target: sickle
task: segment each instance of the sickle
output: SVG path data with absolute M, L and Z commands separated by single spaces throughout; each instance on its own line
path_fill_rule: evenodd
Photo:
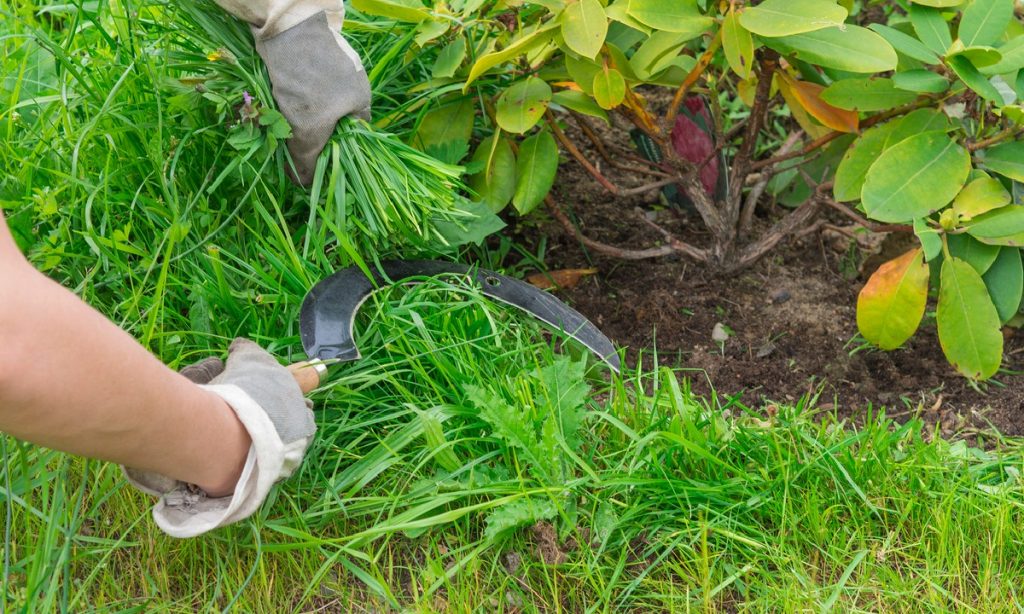
M 468 276 L 484 295 L 520 309 L 582 344 L 618 373 L 620 368 L 619 357 L 612 342 L 592 323 L 579 313 L 549 293 L 516 279 L 490 271 L 457 263 L 423 260 L 392 260 L 383 262 L 380 271 L 374 271 L 371 280 L 356 266 L 340 270 L 316 284 L 305 297 L 300 311 L 300 332 L 302 344 L 309 359 L 349 361 L 361 358 L 353 336 L 354 321 L 360 307 L 370 295 L 386 286 L 399 282 L 419 283 L 423 280 L 409 279 L 450 274 Z

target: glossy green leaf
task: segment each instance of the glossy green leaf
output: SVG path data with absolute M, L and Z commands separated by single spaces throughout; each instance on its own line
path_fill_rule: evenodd
M 592 60 L 579 58 L 568 55 L 565 60 L 567 70 L 573 81 L 586 93 L 592 95 L 593 93 L 592 85 L 595 76 L 603 67 Z
M 505 90 L 497 100 L 496 111 L 496 120 L 500 127 L 507 132 L 518 134 L 523 134 L 532 128 L 540 119 L 547 109 L 552 97 L 552 92 L 549 85 L 542 79 L 532 76 L 514 84 Z
M 982 278 L 970 264 L 954 257 L 944 259 L 941 269 L 939 295 L 936 316 L 940 343 L 948 360 L 961 374 L 976 380 L 987 379 L 996 373 L 1001 363 L 1003 348 L 1003 338 L 1000 328 L 1000 318 Z
M 891 27 L 876 23 L 867 26 L 880 35 L 893 46 L 896 51 L 926 64 L 934 65 L 940 63 L 940 58 L 919 40 L 901 31 Z
M 966 85 L 984 98 L 994 103 L 1002 105 L 1004 101 L 1001 94 L 977 68 L 970 62 L 968 58 L 962 55 L 955 55 L 946 59 L 947 63 Z
M 1009 205 L 976 216 L 965 225 L 972 236 L 979 238 L 991 239 L 1011 236 L 1024 233 L 1024 205 Z
M 688 34 L 692 38 L 709 29 L 714 23 L 713 19 L 701 14 L 697 6 L 696 0 L 629 0 L 628 14 L 645 25 L 660 31 L 682 33 Z
M 596 103 L 593 98 L 583 92 L 572 90 L 561 90 L 553 94 L 552 99 L 552 103 L 582 114 L 598 118 L 609 124 L 608 113 Z
M 462 63 L 466 56 L 467 52 L 465 37 L 459 36 L 441 50 L 434 64 L 432 71 L 432 75 L 435 79 L 452 77 Z
M 637 20 L 628 13 L 629 0 L 618 0 L 605 8 L 605 12 L 608 18 L 629 27 L 631 29 L 649 36 L 652 32 L 650 27 Z
M 913 223 L 914 231 L 922 246 L 924 252 L 925 260 L 929 262 L 931 261 L 942 253 L 942 240 L 937 229 L 929 225 L 926 218 L 916 218 Z
M 687 35 L 670 32 L 655 32 L 638 48 L 629 60 L 630 66 L 640 79 L 646 80 L 658 73 L 670 67 L 674 59 L 678 57 L 681 50 L 688 40 Z
M 965 57 L 977 68 L 993 65 L 1001 61 L 1002 57 L 1001 53 L 995 48 L 987 46 L 977 46 L 967 47 L 963 46 L 961 42 L 957 39 L 947 52 L 947 58 L 957 55 Z
M 888 109 L 908 103 L 918 98 L 915 93 L 894 88 L 893 79 L 876 77 L 860 78 L 844 79 L 834 82 L 821 93 L 821 98 L 826 102 L 838 108 L 866 112 Z
M 516 188 L 512 202 L 520 216 L 528 214 L 540 204 L 553 186 L 558 169 L 559 153 L 557 145 L 550 132 L 543 131 L 526 139 L 520 145 L 516 166 Z
M 464 90 L 477 78 L 492 68 L 512 60 L 541 45 L 548 43 L 554 38 L 559 22 L 552 20 L 534 30 L 525 33 L 501 50 L 483 55 L 473 64 L 465 85 Z
M 927 93 L 944 93 L 949 87 L 949 82 L 945 77 L 937 73 L 924 69 L 914 69 L 895 73 L 892 78 L 893 84 L 896 88 L 912 92 Z
M 988 177 L 980 177 L 969 182 L 953 201 L 953 209 L 964 222 L 976 216 L 1004 206 L 1011 202 L 1011 196 L 999 180 Z
M 970 154 L 942 132 L 927 132 L 906 139 L 885 150 L 868 170 L 861 196 L 862 202 L 869 217 L 882 222 L 908 222 L 916 218 L 923 217 L 946 206 L 963 187 L 970 169 Z
M 734 72 L 743 79 L 747 78 L 753 73 L 754 49 L 753 39 L 749 31 L 741 25 L 735 12 L 730 12 L 722 21 L 722 45 L 727 61 Z
M 948 248 L 951 255 L 968 263 L 980 274 L 984 274 L 992 265 L 999 253 L 1001 247 L 985 244 L 966 234 L 947 235 Z
M 516 158 L 508 141 L 495 135 L 483 140 L 478 146 L 472 159 L 473 163 L 482 167 L 481 171 L 470 177 L 469 186 L 492 211 L 499 212 L 511 201 L 516 189 Z
M 972 0 L 963 11 L 958 32 L 959 39 L 967 46 L 991 44 L 1000 38 L 1013 16 L 1014 0 Z
M 1022 263 L 1020 249 L 1015 247 L 1002 247 L 996 260 L 983 276 L 983 280 L 986 285 L 1001 322 L 1005 324 L 1019 312 L 1024 292 L 1024 267 Z
M 567 46 L 576 53 L 587 58 L 594 58 L 601 49 L 608 31 L 608 20 L 603 7 L 598 0 L 580 0 L 568 5 L 561 15 L 561 32 Z
M 773 45 L 781 46 L 785 53 L 794 53 L 800 59 L 820 66 L 858 73 L 871 73 L 888 71 L 896 68 L 898 61 L 896 53 L 885 39 L 868 29 L 848 24 L 842 28 L 832 27 L 811 32 L 773 39 L 769 39 Z
M 897 123 L 891 122 L 866 130 L 847 150 L 837 168 L 834 180 L 833 195 L 840 202 L 859 200 L 861 196 L 861 192 L 868 170 L 884 149 L 887 138 Z
M 932 51 L 939 55 L 944 55 L 952 43 L 949 26 L 938 9 L 919 5 L 911 5 L 909 14 L 911 22 L 920 41 Z
M 922 250 L 916 248 L 880 266 L 872 275 L 859 294 L 857 304 L 857 322 L 860 333 L 871 343 L 885 350 L 896 349 L 905 343 L 916 331 L 924 314 L 928 294 L 929 268 L 924 260 Z
M 964 0 L 911 0 L 916 4 L 930 7 L 945 8 L 949 8 L 956 7 L 963 3 Z
M 948 132 L 950 128 L 950 120 L 942 111 L 924 108 L 913 111 L 902 118 L 894 121 L 895 125 L 886 142 L 886 147 L 890 147 L 908 138 L 925 132 L 936 131 Z
M 1002 58 L 997 63 L 979 68 L 980 71 L 987 75 L 1004 74 L 1011 73 L 1020 69 L 1024 68 L 1024 35 L 1019 35 L 1010 40 L 1004 45 L 998 48 Z
M 424 114 L 412 142 L 415 147 L 440 159 L 445 162 L 454 164 L 460 162 L 468 152 L 475 115 L 474 99 L 466 98 L 453 102 L 447 103 Z
M 622 75 L 618 70 L 606 67 L 595 75 L 593 85 L 594 98 L 601 107 L 605 109 L 611 109 L 616 107 L 621 104 L 625 97 L 626 89 L 626 84 Z
M 778 37 L 799 34 L 841 25 L 847 17 L 847 10 L 830 0 L 766 0 L 755 6 L 747 8 L 740 15 L 740 24 L 749 31 L 764 37 Z
M 430 18 L 430 13 L 422 4 L 414 0 L 403 1 L 399 0 L 351 0 L 352 7 L 366 14 L 379 16 L 405 22 L 418 23 Z
M 1024 182 L 1024 142 L 1015 141 L 997 145 L 984 150 L 984 165 L 993 171 L 1016 181 Z

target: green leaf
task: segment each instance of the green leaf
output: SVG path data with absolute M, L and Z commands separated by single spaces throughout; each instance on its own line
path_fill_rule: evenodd
M 944 260 L 941 268 L 939 295 L 936 316 L 940 343 L 948 360 L 960 373 L 972 379 L 980 380 L 987 379 L 997 372 L 1002 358 L 1003 344 L 999 316 L 982 278 L 971 265 L 953 256 Z
M 896 53 L 885 39 L 868 29 L 848 24 L 842 28 L 832 27 L 806 33 L 772 39 L 765 42 L 774 46 L 779 46 L 784 53 L 795 53 L 798 58 L 812 64 L 857 73 L 871 73 L 888 71 L 896 68 L 898 61 Z
M 944 76 L 925 69 L 915 69 L 898 72 L 893 75 L 893 84 L 896 88 L 913 92 L 926 93 L 944 93 L 949 87 L 949 82 Z
M 992 239 L 1016 235 L 1024 232 L 1024 205 L 1009 205 L 976 216 L 966 224 L 969 234 L 978 238 Z
M 914 232 L 921 243 L 925 256 L 925 260 L 929 262 L 942 253 L 942 240 L 939 235 L 939 231 L 928 224 L 926 218 L 916 218 L 913 223 Z
M 503 63 L 508 62 L 521 55 L 539 46 L 550 42 L 556 34 L 555 28 L 560 24 L 556 21 L 552 20 L 533 30 L 525 33 L 500 51 L 489 53 L 482 56 L 473 64 L 463 90 L 465 91 L 472 82 L 487 71 Z
M 605 109 L 611 109 L 616 107 L 624 101 L 626 90 L 626 83 L 619 70 L 606 67 L 595 75 L 593 84 L 594 98 L 601 107 Z
M 1015 247 L 1002 247 L 996 260 L 983 276 L 983 280 L 999 316 L 1000 322 L 1004 324 L 1014 317 L 1019 311 L 1024 293 L 1024 267 L 1022 263 L 1020 249 Z
M 951 255 L 968 263 L 980 274 L 984 274 L 992 265 L 999 253 L 1000 247 L 982 243 L 969 235 L 963 234 L 947 235 L 948 247 Z
M 957 55 L 965 57 L 977 68 L 993 65 L 1001 61 L 1002 57 L 1001 53 L 993 47 L 981 46 L 966 47 L 957 39 L 947 51 L 946 58 Z
M 710 28 L 714 22 L 712 18 L 702 15 L 698 9 L 696 0 L 629 0 L 628 14 L 642 23 L 656 30 L 667 32 L 686 33 L 691 39 Z
M 970 154 L 942 132 L 927 132 L 906 139 L 885 150 L 868 171 L 861 197 L 867 215 L 873 219 L 885 222 L 908 222 L 916 218 L 923 217 L 946 206 L 961 190 L 970 171 Z
M 577 58 L 570 55 L 566 57 L 566 67 L 569 74 L 575 83 L 586 93 L 592 95 L 593 93 L 593 81 L 598 72 L 602 71 L 602 66 L 589 59 Z
M 550 132 L 543 131 L 526 139 L 520 145 L 516 166 L 516 189 L 512 201 L 518 213 L 525 216 L 541 203 L 552 187 L 558 170 L 559 154 L 557 145 Z
M 917 5 L 911 5 L 909 13 L 911 22 L 921 42 L 936 54 L 944 55 L 952 43 L 948 24 L 938 9 Z
M 607 112 L 603 109 L 589 96 L 583 92 L 568 89 L 555 92 L 552 97 L 552 103 L 556 104 L 576 112 L 601 119 L 606 123 L 610 123 L 608 117 Z
M 838 108 L 866 112 L 888 109 L 911 102 L 917 98 L 916 94 L 895 88 L 892 79 L 876 77 L 868 78 L 855 78 L 836 81 L 822 91 L 821 98 L 826 102 Z
M 925 45 L 917 39 L 901 31 L 891 27 L 876 23 L 867 26 L 884 38 L 899 52 L 913 59 L 932 65 L 941 63 L 939 57 Z
M 1002 57 L 997 63 L 979 68 L 980 71 L 988 75 L 1004 74 L 1011 73 L 1024 67 L 1024 35 L 1018 35 L 999 48 L 998 49 Z
M 988 45 L 996 41 L 1005 31 L 1013 15 L 1014 0 L 973 0 L 963 11 L 958 32 L 958 36 L 965 46 Z
M 953 209 L 964 222 L 978 215 L 1006 205 L 1011 202 L 1011 196 L 999 180 L 988 177 L 981 177 L 969 182 L 953 201 Z
M 860 199 L 862 189 L 868 170 L 884 149 L 889 135 L 896 125 L 894 121 L 866 130 L 846 151 L 836 171 L 833 190 L 834 196 L 840 202 L 852 201 Z
M 551 87 L 542 79 L 532 76 L 516 83 L 504 91 L 498 99 L 496 107 L 496 120 L 500 127 L 507 132 L 518 134 L 523 134 L 532 128 L 540 119 L 547 109 L 552 97 Z
M 585 410 L 586 401 L 591 397 L 591 389 L 585 379 L 586 359 L 575 361 L 566 356 L 558 356 L 551 365 L 540 368 L 534 377 L 538 384 L 538 391 L 534 396 L 535 406 L 547 408 L 550 413 L 557 417 L 561 436 L 572 451 L 577 451 L 581 443 L 580 430 L 586 415 Z
M 847 15 L 847 10 L 829 0 L 766 0 L 756 6 L 746 8 L 740 15 L 740 24 L 749 31 L 764 37 L 780 37 L 810 32 L 824 28 L 842 25 Z
M 871 277 L 859 294 L 857 305 L 857 322 L 859 330 L 865 339 L 884 350 L 896 349 L 905 343 L 916 331 L 924 314 L 928 294 L 929 268 L 920 249 L 915 249 L 882 265 Z
M 448 152 L 450 157 L 442 160 L 448 163 L 457 163 L 467 154 L 475 116 L 475 108 L 473 98 L 464 98 L 453 102 L 449 102 L 427 112 L 423 117 L 412 141 L 413 146 L 425 152 L 433 150 L 442 150 Z M 457 155 L 457 159 L 452 159 Z
M 984 150 L 984 165 L 993 171 L 1011 179 L 1024 182 L 1024 142 L 1015 141 L 997 145 Z
M 540 521 L 555 518 L 558 514 L 558 510 L 552 498 L 524 497 L 498 507 L 489 512 L 485 519 L 484 539 L 490 542 L 517 528 L 533 525 Z
M 405 22 L 418 23 L 430 18 L 430 14 L 424 6 L 414 0 L 403 1 L 399 0 L 351 0 L 352 7 L 367 14 L 385 17 Z
M 648 36 L 652 33 L 651 28 L 637 20 L 628 13 L 629 4 L 629 0 L 618 0 L 604 9 L 608 18 L 624 25 L 631 29 Z M 622 47 L 625 48 L 632 45 Z
M 516 163 L 515 156 L 507 140 L 494 135 L 486 139 L 479 144 L 472 159 L 473 163 L 483 168 L 469 179 L 469 187 L 495 212 L 501 211 L 511 200 L 515 192 L 516 184 Z
M 674 59 L 678 57 L 680 51 L 689 39 L 683 34 L 668 32 L 655 32 L 639 47 L 629 60 L 630 66 L 640 79 L 646 80 L 670 66 Z
M 947 58 L 946 62 L 967 86 L 986 99 L 998 105 L 1002 105 L 1004 101 L 1000 93 L 976 67 L 970 62 L 968 58 L 962 55 L 955 55 Z
M 464 37 L 459 36 L 441 50 L 434 64 L 432 71 L 432 76 L 436 79 L 452 77 L 462 63 L 466 56 L 467 50 L 466 42 Z
M 594 58 L 603 46 L 608 29 L 608 20 L 603 7 L 598 0 L 580 0 L 567 6 L 561 15 L 561 27 L 562 35 L 568 47 L 573 51 L 586 58 Z
M 931 7 L 944 8 L 949 8 L 956 7 L 963 3 L 964 0 L 911 0 L 917 4 Z
M 925 132 L 936 131 L 948 132 L 950 128 L 949 118 L 942 111 L 924 108 L 916 110 L 908 114 L 901 119 L 895 121 L 895 125 L 886 142 L 886 149 L 908 138 Z
M 751 34 L 741 25 L 735 12 L 730 12 L 722 21 L 722 45 L 727 61 L 734 72 L 742 79 L 746 79 L 752 74 L 754 58 L 754 46 Z
M 456 222 L 451 220 L 437 220 L 433 223 L 450 248 L 468 244 L 480 245 L 487 237 L 501 230 L 506 224 L 491 209 L 485 202 L 473 202 L 463 199 L 458 209 L 468 214 L 468 219 Z

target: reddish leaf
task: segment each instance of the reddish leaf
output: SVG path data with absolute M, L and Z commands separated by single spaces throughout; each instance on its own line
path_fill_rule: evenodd
M 834 107 L 823 100 L 820 95 L 825 88 L 820 85 L 805 81 L 798 81 L 784 72 L 780 72 L 780 86 L 786 88 L 791 94 L 793 99 L 808 113 L 823 124 L 828 127 L 841 132 L 850 133 L 857 132 L 859 125 L 859 116 L 857 112 Z
M 671 135 L 673 147 L 678 155 L 692 164 L 701 164 L 714 152 L 715 148 L 711 127 L 713 124 L 705 102 L 700 96 L 690 96 L 685 101 L 685 110 L 677 116 Z M 700 179 L 708 195 L 714 197 L 720 171 L 718 158 L 716 156 L 700 170 Z
M 538 273 L 527 276 L 526 281 L 534 286 L 545 290 L 557 288 L 574 288 L 585 277 L 597 273 L 599 269 L 591 268 L 586 269 L 566 269 L 550 271 L 543 273 Z

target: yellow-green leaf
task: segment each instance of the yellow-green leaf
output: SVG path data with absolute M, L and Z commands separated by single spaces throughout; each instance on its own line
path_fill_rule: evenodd
M 1024 293 L 1024 268 L 1022 264 L 1020 249 L 1013 247 L 1002 247 L 998 256 L 993 264 L 983 276 L 983 280 L 987 287 L 1000 319 L 1001 323 L 1006 323 L 1018 313 Z
M 572 51 L 586 58 L 594 58 L 600 50 L 605 40 L 608 29 L 608 19 L 602 6 L 598 0 L 580 0 L 567 6 L 561 15 L 561 31 L 566 44 Z
M 965 46 L 982 45 L 988 45 L 998 40 L 1006 29 L 1013 16 L 1014 0 L 972 0 L 963 11 L 958 32 L 958 36 Z
M 497 122 L 502 129 L 510 133 L 523 134 L 532 128 L 540 119 L 547 109 L 552 97 L 551 87 L 542 79 L 532 76 L 516 83 L 504 91 L 498 99 L 495 114 Z
M 526 215 L 539 205 L 552 187 L 557 173 L 559 154 L 557 144 L 549 132 L 543 131 L 524 140 L 520 145 L 516 168 L 516 190 L 512 200 L 513 204 L 520 215 Z
M 885 350 L 891 350 L 899 347 L 909 339 L 917 329 L 924 314 L 927 298 L 929 271 L 921 249 L 915 249 L 880 266 L 860 292 L 857 304 L 857 322 L 860 332 L 868 341 Z
M 979 380 L 987 379 L 996 373 L 1001 363 L 1003 348 L 1003 338 L 1000 328 L 1000 318 L 982 278 L 971 265 L 955 257 L 944 259 L 941 269 L 939 295 L 936 316 L 940 344 L 949 362 L 962 374 L 972 379 Z
M 747 79 L 753 72 L 754 50 L 753 39 L 749 31 L 740 24 L 736 13 L 731 11 L 722 21 L 722 45 L 727 61 L 734 72 L 743 79 Z
M 667 32 L 686 33 L 692 38 L 711 27 L 714 22 L 712 18 L 702 15 L 698 9 L 696 0 L 628 0 L 628 14 L 642 23 L 656 30 Z
M 999 180 L 989 177 L 981 177 L 970 182 L 955 198 L 953 202 L 953 208 L 963 222 L 969 220 L 975 216 L 1011 203 L 1011 196 Z
M 473 163 L 483 166 L 482 170 L 470 177 L 469 186 L 493 212 L 499 212 L 510 202 L 515 192 L 516 184 L 516 158 L 507 139 L 494 135 L 486 139 L 479 144 L 472 159 Z
M 473 65 L 463 89 L 467 89 L 470 84 L 482 74 L 500 64 L 510 61 L 536 47 L 550 41 L 554 38 L 559 22 L 552 20 L 538 28 L 524 34 L 499 51 L 486 54 L 478 59 Z
M 779 37 L 809 32 L 843 24 L 848 11 L 831 0 L 766 0 L 756 6 L 745 9 L 740 16 L 740 23 L 749 31 L 764 37 Z
M 867 129 L 861 136 L 857 138 L 847 150 L 839 164 L 835 174 L 833 191 L 835 199 L 841 202 L 858 200 L 861 196 L 861 192 L 868 170 L 884 149 L 889 135 L 896 126 L 895 121 Z
M 352 7 L 367 14 L 385 17 L 405 22 L 418 23 L 430 18 L 430 14 L 426 8 L 418 2 L 413 1 L 389 0 L 351 0 Z
M 606 67 L 595 75 L 593 85 L 593 90 L 595 99 L 600 106 L 605 109 L 611 109 L 616 107 L 622 103 L 625 97 L 626 85 L 624 78 L 618 70 Z
M 1016 181 L 1024 182 L 1024 142 L 1015 141 L 994 146 L 984 150 L 984 165 L 995 172 Z

